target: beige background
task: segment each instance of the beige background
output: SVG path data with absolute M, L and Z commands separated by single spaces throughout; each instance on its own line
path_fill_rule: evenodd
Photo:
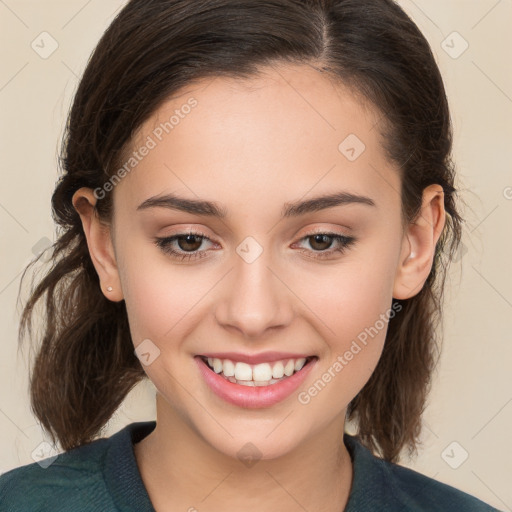
M 448 285 L 443 356 L 424 418 L 423 446 L 416 461 L 403 460 L 403 464 L 472 494 L 501 510 L 512 511 L 512 451 L 510 437 L 512 421 L 512 383 L 510 365 L 512 358 L 512 271 L 512 176 L 510 164 L 512 153 L 512 80 L 510 66 L 512 7 L 511 0 L 400 0 L 400 4 L 415 21 L 430 42 L 444 77 L 451 105 L 455 132 L 455 154 L 459 175 L 458 185 L 467 204 L 464 244 L 459 263 L 453 267 Z M 26 354 L 17 352 L 17 330 L 19 310 L 16 303 L 21 271 L 34 255 L 56 239 L 50 212 L 50 199 L 57 176 L 56 157 L 69 104 L 91 50 L 124 1 L 108 0 L 36 1 L 0 0 L 0 31 L 2 35 L 0 80 L 2 185 L 0 191 L 1 264 L 0 269 L 0 322 L 3 329 L 0 364 L 0 472 L 34 461 L 43 435 L 28 407 Z M 107 434 L 113 433 L 129 422 L 154 418 L 154 389 L 150 383 L 136 388 L 109 424 Z M 42 58 L 30 45 L 45 37 L 45 49 L 51 49 L 49 36 L 40 36 L 46 30 L 59 46 L 48 58 Z M 469 47 L 460 55 L 467 41 Z M 470 455 L 461 465 L 466 452 Z

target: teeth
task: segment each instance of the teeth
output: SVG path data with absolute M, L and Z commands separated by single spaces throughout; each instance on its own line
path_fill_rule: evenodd
M 288 377 L 292 375 L 303 368 L 306 362 L 306 358 L 292 359 L 280 361 L 273 363 L 261 363 L 253 366 L 243 362 L 234 362 L 228 359 L 223 360 L 209 357 L 207 360 L 209 365 L 217 374 L 221 374 L 232 382 L 236 382 L 242 384 L 252 386 L 263 386 L 277 382 L 284 377 Z
M 252 371 L 253 375 L 253 381 L 266 381 L 270 380 L 273 376 L 272 369 L 269 363 L 260 363 L 262 364 L 255 365 Z
M 282 378 L 284 375 L 284 366 L 283 364 L 280 360 L 279 362 L 275 363 L 272 370 L 272 377 L 276 379 Z
M 242 362 L 238 362 L 235 366 L 235 373 L 234 375 L 237 380 L 248 381 L 252 381 L 252 371 L 251 366 L 247 364 Z M 217 361 L 221 361 L 218 359 L 214 359 L 214 364 L 216 360 Z
M 216 374 L 222 372 L 223 368 L 223 364 L 222 364 L 221 360 L 214 358 L 213 363 L 213 368 Z
M 225 378 L 234 384 L 242 384 L 242 386 L 250 386 L 254 385 L 255 387 L 262 386 L 268 386 L 277 382 L 278 382 L 284 379 L 280 379 L 260 380 L 236 380 L 235 377 L 225 377 Z
M 294 373 L 294 369 L 295 365 L 293 360 L 289 360 L 285 366 L 284 369 L 284 373 L 286 376 L 290 376 Z
M 294 367 L 295 371 L 299 371 L 304 366 L 306 359 L 307 358 L 300 358 L 295 362 L 295 366 Z
M 233 377 L 235 374 L 235 365 L 232 361 L 228 360 L 224 360 L 223 365 L 223 372 L 226 377 Z
M 240 384 L 251 387 L 253 387 L 255 386 L 255 382 L 250 380 L 248 381 L 241 381 Z

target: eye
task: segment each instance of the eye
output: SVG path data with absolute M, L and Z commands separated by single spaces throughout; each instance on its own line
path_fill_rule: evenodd
M 189 260 L 202 258 L 206 256 L 206 251 L 196 252 L 201 246 L 204 240 L 211 241 L 207 236 L 200 232 L 195 232 L 191 231 L 186 233 L 179 233 L 170 237 L 155 238 L 156 245 L 166 253 L 179 260 Z M 178 250 L 176 250 L 176 245 L 178 246 Z
M 207 250 L 199 251 L 204 241 L 212 242 L 204 233 L 191 231 L 184 233 L 179 233 L 173 236 L 156 238 L 155 243 L 161 250 L 175 259 L 189 261 L 207 257 Z M 319 259 L 332 257 L 336 253 L 344 253 L 350 246 L 356 242 L 356 238 L 336 233 L 316 232 L 304 236 L 300 241 L 308 241 L 314 250 L 301 249 L 300 252 L 305 253 L 314 253 L 310 257 Z M 334 242 L 337 246 L 333 249 L 331 249 Z
M 314 252 L 312 258 L 322 259 L 331 257 L 337 253 L 343 253 L 352 245 L 357 241 L 353 236 L 348 236 L 337 233 L 325 232 L 318 232 L 309 234 L 302 238 L 301 241 L 308 241 L 313 249 L 313 251 L 307 250 L 302 250 L 299 252 L 308 253 Z M 331 248 L 334 242 L 335 248 Z

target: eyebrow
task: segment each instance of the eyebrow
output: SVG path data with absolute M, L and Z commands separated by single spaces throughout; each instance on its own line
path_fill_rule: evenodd
M 167 194 L 152 197 L 147 199 L 137 207 L 137 211 L 142 210 L 159 207 L 186 212 L 192 214 L 219 218 L 223 219 L 227 216 L 228 210 L 216 202 L 211 201 L 190 199 L 180 197 L 174 194 Z M 376 207 L 375 202 L 370 198 L 365 196 L 357 195 L 348 192 L 342 191 L 332 194 L 319 196 L 303 201 L 289 202 L 285 203 L 281 214 L 283 218 L 294 217 L 338 206 L 352 204 L 361 204 Z

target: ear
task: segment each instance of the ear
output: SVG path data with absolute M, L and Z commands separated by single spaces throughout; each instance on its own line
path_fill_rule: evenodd
M 411 222 L 405 230 L 399 262 L 396 272 L 393 293 L 393 297 L 397 299 L 408 299 L 420 292 L 430 273 L 434 260 L 436 245 L 444 227 L 446 216 L 444 206 L 444 195 L 443 188 L 437 184 L 433 184 L 424 189 L 421 209 L 415 220 Z
M 95 207 L 97 200 L 91 188 L 82 187 L 74 193 L 72 200 L 73 206 L 80 216 L 88 247 L 91 259 L 99 277 L 101 284 L 101 288 L 106 298 L 115 302 L 121 301 L 124 297 L 122 292 L 111 234 L 111 226 L 100 220 L 98 213 Z M 111 291 L 107 290 L 111 287 Z

